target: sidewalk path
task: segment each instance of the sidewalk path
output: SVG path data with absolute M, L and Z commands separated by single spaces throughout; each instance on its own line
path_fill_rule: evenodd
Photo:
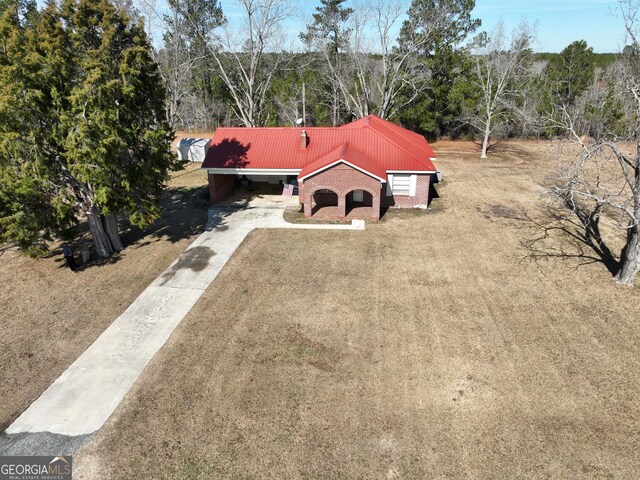
M 364 221 L 354 221 L 352 225 L 289 224 L 283 218 L 284 208 L 291 200 L 280 197 L 254 199 L 245 206 L 230 205 L 210 208 L 208 227 L 170 267 L 151 284 L 42 395 L 21 414 L 0 438 L 0 454 L 26 455 L 33 454 L 43 455 L 48 448 L 57 449 L 52 455 L 69 454 L 83 446 L 111 415 L 155 353 L 163 346 L 175 328 L 218 274 L 248 233 L 255 228 L 338 229 L 364 230 Z

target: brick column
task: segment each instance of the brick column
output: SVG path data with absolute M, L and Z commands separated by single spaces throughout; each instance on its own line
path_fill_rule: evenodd
M 376 221 L 380 219 L 381 209 L 381 194 L 379 190 L 378 193 L 373 195 L 372 198 L 372 216 L 373 220 L 377 220 Z
M 345 217 L 346 217 L 346 195 L 342 194 L 338 194 L 338 217 L 341 219 Z
M 305 201 L 304 195 L 305 190 L 303 181 L 299 181 L 298 186 L 298 196 L 299 206 L 302 207 Z
M 312 203 L 313 195 L 309 194 L 308 195 L 305 190 L 304 195 L 304 215 L 307 219 L 312 217 L 312 211 L 313 207 Z
M 216 201 L 216 195 L 217 193 L 215 183 L 215 176 L 209 172 L 208 177 L 209 195 L 210 199 L 210 203 L 212 203 Z
M 235 185 L 235 176 L 228 174 L 213 174 L 209 173 L 208 178 L 210 197 L 210 202 L 213 203 L 225 198 L 233 189 Z

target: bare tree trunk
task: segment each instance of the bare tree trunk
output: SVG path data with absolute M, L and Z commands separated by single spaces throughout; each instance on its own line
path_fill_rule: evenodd
M 123 251 L 123 247 L 118 230 L 117 222 L 114 212 L 102 217 L 102 221 L 104 229 L 113 248 L 117 252 Z
M 631 226 L 628 231 L 627 242 L 621 253 L 621 266 L 619 271 L 615 277 L 615 281 L 618 283 L 633 286 L 633 282 L 637 273 L 640 268 L 640 238 L 637 226 Z
M 332 126 L 334 127 L 338 126 L 339 119 L 340 103 L 340 98 L 338 90 L 335 85 L 332 85 L 333 92 L 333 99 L 332 103 L 333 111 Z
M 100 213 L 96 207 L 92 207 L 91 211 L 87 213 L 87 215 L 89 226 L 93 239 L 95 248 L 100 258 L 109 258 L 113 253 L 113 249 L 111 243 L 103 225 Z
M 489 139 L 491 131 L 490 124 L 490 117 L 488 117 L 486 123 L 483 141 L 482 148 L 481 159 L 486 159 L 487 157 L 487 151 L 489 143 Z

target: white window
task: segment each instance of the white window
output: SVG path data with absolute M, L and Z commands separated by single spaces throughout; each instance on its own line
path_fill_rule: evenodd
M 396 174 L 392 175 L 388 175 L 388 179 L 390 188 L 393 195 L 411 196 L 415 196 L 416 190 L 416 175 L 402 174 Z

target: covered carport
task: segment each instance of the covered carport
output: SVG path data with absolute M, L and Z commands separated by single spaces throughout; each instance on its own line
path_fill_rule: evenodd
M 262 192 L 266 194 L 281 194 L 283 185 L 286 184 L 295 184 L 293 195 L 297 195 L 297 179 L 298 171 L 282 171 L 280 172 L 268 171 L 257 172 L 253 169 L 249 171 L 245 169 L 239 169 L 232 171 L 228 169 L 208 169 L 210 197 L 212 202 L 218 202 L 226 199 L 235 193 L 244 191 L 255 192 Z

